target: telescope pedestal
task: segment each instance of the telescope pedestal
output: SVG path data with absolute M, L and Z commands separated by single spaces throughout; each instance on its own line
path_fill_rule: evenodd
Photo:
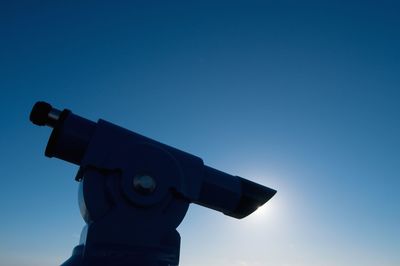
M 71 257 L 60 266 L 177 266 L 179 262 L 179 243 L 175 243 L 178 245 L 178 249 L 153 249 L 142 247 L 133 248 L 129 249 L 113 246 L 106 245 L 91 251 L 92 255 L 85 254 L 86 250 L 83 244 L 76 246 L 73 250 Z M 179 241 L 179 235 L 176 231 L 177 236 Z

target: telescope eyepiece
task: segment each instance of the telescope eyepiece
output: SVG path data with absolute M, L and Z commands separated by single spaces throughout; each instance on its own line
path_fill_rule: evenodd
M 51 127 L 54 128 L 57 122 L 60 118 L 62 112 L 59 110 L 54 108 L 48 103 L 41 101 L 35 103 L 30 114 L 30 121 L 34 124 L 40 126 L 46 126 L 46 125 Z

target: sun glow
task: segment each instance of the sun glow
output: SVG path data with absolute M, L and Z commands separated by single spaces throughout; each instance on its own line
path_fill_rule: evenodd
M 284 222 L 285 218 L 283 217 L 287 211 L 287 204 L 286 204 L 289 199 L 287 198 L 288 194 L 286 191 L 284 184 L 282 184 L 282 179 L 273 176 L 269 178 L 259 178 L 253 181 L 269 186 L 272 188 L 277 190 L 277 192 L 271 199 L 261 206 L 254 212 L 245 218 L 251 226 L 264 225 L 268 225 L 272 227 L 282 225 Z M 249 174 L 248 176 L 258 176 L 253 174 L 254 175 Z
M 275 219 L 276 215 L 278 215 L 278 209 L 277 207 L 278 203 L 276 202 L 280 201 L 276 198 L 276 195 L 263 205 L 259 207 L 258 207 L 256 211 L 249 215 L 249 220 L 259 221 Z

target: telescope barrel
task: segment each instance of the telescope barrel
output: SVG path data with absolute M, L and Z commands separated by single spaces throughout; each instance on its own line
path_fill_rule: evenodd
M 62 111 L 53 108 L 50 104 L 43 102 L 39 102 L 34 105 L 29 119 L 35 124 L 41 126 L 46 125 L 53 128 L 51 135 L 46 148 L 45 155 L 49 157 L 55 157 L 75 164 L 80 165 L 85 154 L 90 141 L 96 129 L 100 127 L 100 131 L 105 128 L 112 128 L 112 133 L 97 144 L 106 149 L 106 142 L 110 142 L 112 147 L 117 143 L 121 142 L 123 137 L 126 144 L 132 140 L 139 143 L 150 143 L 159 147 L 167 151 L 177 159 L 186 175 L 185 177 L 188 188 L 179 192 L 189 201 L 222 212 L 227 215 L 240 219 L 254 212 L 257 208 L 265 203 L 275 195 L 276 190 L 261 185 L 237 176 L 234 176 L 205 165 L 200 158 L 119 127 L 109 123 L 96 123 L 76 115 L 66 109 Z

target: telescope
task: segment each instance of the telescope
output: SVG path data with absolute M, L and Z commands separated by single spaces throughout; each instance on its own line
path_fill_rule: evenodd
M 79 183 L 78 200 L 81 214 L 86 224 L 83 229 L 79 243 L 73 250 L 72 255 L 62 266 L 175 266 L 179 265 L 180 236 L 176 229 L 182 221 L 191 202 L 221 212 L 226 215 L 240 219 L 249 215 L 275 195 L 276 190 L 261 185 L 240 177 L 234 176 L 205 165 L 201 158 L 125 129 L 101 119 L 94 122 L 79 116 L 66 109 L 61 111 L 44 102 L 37 102 L 31 111 L 30 120 L 38 126 L 48 126 L 53 129 L 44 152 L 47 157 L 54 157 L 78 165 L 79 169 L 75 178 Z

